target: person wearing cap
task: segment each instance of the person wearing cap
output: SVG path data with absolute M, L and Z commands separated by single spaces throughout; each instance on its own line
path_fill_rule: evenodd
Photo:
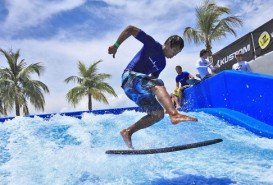
M 209 51 L 208 51 L 204 49 L 203 48 L 200 52 L 200 58 L 197 62 L 196 67 L 197 71 L 198 71 L 201 78 L 202 79 L 204 79 L 211 76 L 212 74 L 213 76 L 213 70 L 214 72 L 217 68 L 217 67 L 212 65 L 212 63 L 207 60 L 209 55 Z M 211 72 L 209 70 L 210 68 Z
M 120 133 L 125 143 L 128 147 L 133 149 L 132 141 L 131 138 L 133 133 L 150 126 L 164 118 L 164 108 L 167 114 L 169 114 L 172 124 L 176 124 L 185 121 L 197 121 L 196 118 L 181 114 L 173 106 L 170 96 L 166 90 L 163 81 L 158 78 L 160 74 L 166 65 L 166 58 L 172 58 L 180 52 L 184 46 L 184 41 L 180 36 L 176 35 L 170 36 L 165 42 L 163 46 L 158 42 L 154 40 L 154 38 L 147 34 L 142 30 L 134 26 L 127 26 L 121 33 L 115 43 L 108 48 L 108 53 L 112 55 L 114 59 L 119 46 L 129 37 L 133 36 L 144 45 L 131 61 L 125 69 L 122 75 L 122 87 L 126 95 L 148 114 L 126 129 L 122 129 Z
M 239 51 L 235 53 L 235 57 L 237 61 L 234 65 L 233 63 L 232 69 L 234 70 L 243 71 L 251 72 L 251 69 L 247 61 L 243 60 L 243 53 Z

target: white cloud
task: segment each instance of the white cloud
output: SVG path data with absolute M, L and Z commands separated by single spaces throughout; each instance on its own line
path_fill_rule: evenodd
M 244 24 L 243 29 L 240 30 L 247 30 L 247 33 L 260 26 L 264 23 L 268 21 L 273 18 L 272 16 L 273 4 L 273 0 L 247 0 L 249 1 L 241 0 L 237 0 L 231 1 L 227 0 L 224 0 L 220 1 L 216 1 L 218 2 L 228 6 L 231 8 L 233 14 L 237 15 L 242 17 Z
M 40 24 L 47 19 L 61 12 L 73 9 L 84 4 L 86 0 L 61 0 L 57 1 L 37 0 L 7 0 L 6 3 L 8 11 L 9 12 L 7 17 L 3 26 L 4 28 L 7 32 L 16 31 L 20 30 L 26 27 L 33 26 Z
M 187 1 L 171 0 L 167 1 L 165 0 L 149 1 L 151 0 L 133 1 L 124 1 L 108 0 L 104 0 L 110 6 L 108 10 L 114 14 L 122 15 L 120 17 L 126 21 L 122 24 L 134 24 L 146 27 L 146 31 L 154 31 L 158 32 L 160 28 L 161 33 L 168 29 L 170 30 L 174 30 L 179 26 L 185 25 L 188 20 L 192 20 L 192 16 L 190 10 L 198 4 L 198 1 L 194 1 L 190 3 L 186 2 Z M 152 26 L 156 24 L 156 27 Z M 172 23 L 176 22 L 176 24 Z
M 240 13 L 243 17 L 245 26 L 251 30 L 249 31 L 253 31 L 253 29 L 254 29 L 273 18 L 272 16 L 273 6 L 273 0 L 265 0 L 267 1 L 261 0 L 256 0 L 251 3 L 247 4 L 246 2 L 242 2 L 242 12 Z

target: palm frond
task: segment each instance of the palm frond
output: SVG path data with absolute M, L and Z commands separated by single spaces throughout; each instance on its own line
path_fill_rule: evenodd
M 185 29 L 185 30 L 183 34 L 184 38 L 190 41 L 192 41 L 196 44 L 197 44 L 203 41 L 204 39 L 204 38 L 199 31 L 193 28 L 189 27 L 188 27 L 186 28 Z
M 93 75 L 94 74 L 95 76 L 98 69 L 98 67 L 97 67 L 100 62 L 101 64 L 102 60 L 98 60 L 100 61 L 95 62 L 89 66 L 87 73 L 89 75 Z
M 99 83 L 97 86 L 97 89 L 103 92 L 107 92 L 107 93 L 112 95 L 116 97 L 117 97 L 117 95 L 114 90 L 108 83 L 102 82 L 103 83 Z
M 76 83 L 82 83 L 83 79 L 81 77 L 75 76 L 71 76 L 67 78 L 66 77 L 65 82 L 68 83 L 71 81 L 75 82 Z
M 78 68 L 81 76 L 85 76 L 87 72 L 87 68 L 86 68 L 85 64 L 80 61 L 78 63 Z
M 69 91 L 66 95 L 67 100 L 75 106 L 77 104 L 78 104 L 81 99 L 87 94 L 85 89 L 81 86 L 76 86 L 78 87 L 75 87 L 70 90 Z
M 189 27 L 184 28 L 184 37 L 190 41 L 192 41 L 196 44 L 201 43 L 201 42 L 205 44 L 207 49 L 211 50 L 211 43 L 213 40 L 217 40 L 227 35 L 228 32 L 236 36 L 235 28 L 242 26 L 242 20 L 237 16 L 233 16 L 223 17 L 226 15 L 230 14 L 231 11 L 229 7 L 222 6 L 218 6 L 214 1 L 210 0 L 205 0 L 200 6 L 196 7 L 195 11 L 196 15 L 196 19 L 197 19 L 195 28 Z
M 2 52 L 7 60 L 7 61 L 11 70 L 12 69 L 14 68 L 14 60 L 12 55 L 8 52 L 0 48 L 0 52 Z
M 93 94 L 92 95 L 94 99 L 100 102 L 107 104 L 109 104 L 109 103 L 105 95 L 100 91 L 93 91 Z

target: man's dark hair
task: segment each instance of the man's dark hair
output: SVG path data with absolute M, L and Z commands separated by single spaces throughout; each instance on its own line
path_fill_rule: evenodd
M 182 68 L 179 64 L 178 66 L 177 64 L 176 69 L 178 69 L 182 70 Z
M 205 49 L 202 49 L 200 52 L 200 57 L 202 57 L 205 53 L 209 53 L 209 51 Z
M 165 43 L 170 42 L 170 46 L 171 48 L 176 47 L 180 48 L 178 49 L 183 49 L 184 47 L 184 41 L 180 36 L 176 35 L 173 35 L 171 36 L 166 40 L 164 44 L 167 44 Z

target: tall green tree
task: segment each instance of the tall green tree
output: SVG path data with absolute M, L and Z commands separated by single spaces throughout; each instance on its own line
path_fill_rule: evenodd
M 189 41 L 193 41 L 195 44 L 204 43 L 207 50 L 212 54 L 212 41 L 218 40 L 223 37 L 226 37 L 227 34 L 230 33 L 236 36 L 235 28 L 242 26 L 243 22 L 238 16 L 229 16 L 223 17 L 226 15 L 230 14 L 231 12 L 230 8 L 216 5 L 214 1 L 210 0 L 205 0 L 201 6 L 196 7 L 196 16 L 197 22 L 195 28 L 190 27 L 186 27 L 184 31 L 184 38 L 188 39 Z
M 108 93 L 116 97 L 117 96 L 114 90 L 109 84 L 104 81 L 112 76 L 109 74 L 102 73 L 98 73 L 98 69 L 97 67 L 100 62 L 102 62 L 103 61 L 99 60 L 88 67 L 83 63 L 79 61 L 78 66 L 80 76 L 71 76 L 65 79 L 65 82 L 68 83 L 71 81 L 76 82 L 78 85 L 70 90 L 69 91 L 66 96 L 69 102 L 76 106 L 83 97 L 86 96 L 88 97 L 88 110 L 92 110 L 92 99 L 108 104 L 110 104 L 109 103 L 104 93 Z
M 0 95 L 1 103 L 4 109 L 4 111 L 9 110 L 15 109 L 16 116 L 20 116 L 20 109 L 26 116 L 29 112 L 28 103 L 32 104 L 37 110 L 44 110 L 45 101 L 44 96 L 42 92 L 49 93 L 49 89 L 43 82 L 36 80 L 32 80 L 31 78 L 34 73 L 40 76 L 41 72 L 43 72 L 44 68 L 40 63 L 36 63 L 28 65 L 23 59 L 19 61 L 20 55 L 20 49 L 15 52 L 11 51 L 6 51 L 0 48 L 0 52 L 5 56 L 8 64 L 8 67 L 0 69 Z

